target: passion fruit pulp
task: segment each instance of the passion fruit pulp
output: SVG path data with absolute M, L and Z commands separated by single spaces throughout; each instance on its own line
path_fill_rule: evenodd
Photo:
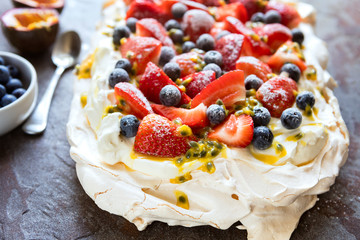
M 34 8 L 38 8 L 55 9 L 60 12 L 61 12 L 64 6 L 65 0 L 12 0 L 15 7 L 20 8 L 27 7 Z
M 55 41 L 59 26 L 59 16 L 57 11 L 52 9 L 43 9 L 21 8 L 16 8 L 8 11 L 1 17 L 1 22 L 3 33 L 12 45 L 22 52 L 31 54 L 43 52 Z

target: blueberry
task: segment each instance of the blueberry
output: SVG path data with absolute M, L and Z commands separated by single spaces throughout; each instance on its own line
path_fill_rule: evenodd
M 216 125 L 217 125 L 224 121 L 226 117 L 226 113 L 223 107 L 217 104 L 213 104 L 209 106 L 206 112 L 207 117 L 211 124 Z
M 265 23 L 269 24 L 272 23 L 281 23 L 282 18 L 281 17 L 281 16 L 278 11 L 274 10 L 270 10 L 265 13 Z
M 130 29 L 126 26 L 116 26 L 113 33 L 113 44 L 117 46 L 121 45 L 120 44 L 120 40 L 123 38 L 128 38 L 130 35 Z
M 9 71 L 11 77 L 14 78 L 18 78 L 20 76 L 20 72 L 19 72 L 18 68 L 12 65 L 8 65 L 7 67 Z
M 0 100 L 6 93 L 6 89 L 1 83 L 0 86 Z
M 257 149 L 262 150 L 268 149 L 272 145 L 274 137 L 272 131 L 268 128 L 264 126 L 259 126 L 254 128 L 253 138 L 252 142 L 253 146 Z
M 122 117 L 120 121 L 120 134 L 128 138 L 135 137 L 137 133 L 140 123 L 140 121 L 133 115 L 127 115 L 123 117 Z
M 174 43 L 178 43 L 181 44 L 183 42 L 184 34 L 182 30 L 178 29 L 171 29 L 171 31 L 169 33 L 170 37 Z
M 10 74 L 7 67 L 2 65 L 0 65 L 0 84 L 5 85 L 7 84 L 10 79 Z
M 10 80 L 5 86 L 7 90 L 8 93 L 12 93 L 15 89 L 22 88 L 23 86 L 22 82 L 18 79 L 10 79 Z
M 128 18 L 126 22 L 126 26 L 129 28 L 132 33 L 135 33 L 136 31 L 136 24 L 138 20 L 137 18 L 131 17 L 129 18 Z
M 296 104 L 299 109 L 304 110 L 306 109 L 306 106 L 310 106 L 311 109 L 314 106 L 315 102 L 315 98 L 313 93 L 308 91 L 304 91 L 299 94 L 296 99 Z
M 165 46 L 161 48 L 161 51 L 159 60 L 159 64 L 160 66 L 164 66 L 167 63 L 174 57 L 175 57 L 175 50 L 173 48 L 166 46 Z
M 166 106 L 177 106 L 180 102 L 181 98 L 181 94 L 179 89 L 176 87 L 172 85 L 165 85 L 161 90 L 159 96 L 161 103 Z
M 185 13 L 188 9 L 189 8 L 185 5 L 181 3 L 176 3 L 172 6 L 171 11 L 175 19 L 181 19 Z
M 281 122 L 283 126 L 287 129 L 295 129 L 297 128 L 301 125 L 302 121 L 302 116 L 301 112 L 294 108 L 290 108 L 285 110 L 284 110 L 281 116 Z
M 185 53 L 189 52 L 196 47 L 195 43 L 191 41 L 187 41 L 183 43 L 182 48 L 182 52 Z
M 166 75 L 174 81 L 176 81 L 179 77 L 180 79 L 181 71 L 180 67 L 177 63 L 173 62 L 170 62 L 164 65 L 163 70 L 164 71 Z
M 118 68 L 123 69 L 130 74 L 132 69 L 132 66 L 129 60 L 125 58 L 121 58 L 123 59 L 118 60 L 115 66 L 115 68 Z
M 283 65 L 280 71 L 281 73 L 284 72 L 288 73 L 289 77 L 295 81 L 298 82 L 301 76 L 301 71 L 298 66 L 292 63 L 287 63 Z
M 295 42 L 296 42 L 301 46 L 304 40 L 304 35 L 302 31 L 300 29 L 296 28 L 291 30 L 292 34 L 292 41 Z
M 214 49 L 215 47 L 215 41 L 213 37 L 209 34 L 202 34 L 197 40 L 196 42 L 196 46 L 200 49 L 204 50 L 205 51 L 209 51 Z
M 216 75 L 216 78 L 218 78 L 222 75 L 222 71 L 220 67 L 217 65 L 213 63 L 211 63 L 207 65 L 203 68 L 203 71 L 210 70 L 214 71 Z
M 4 61 L 3 57 L 0 56 L 0 65 L 5 65 L 5 59 Z
M 181 27 L 179 22 L 173 19 L 168 20 L 165 24 L 165 26 L 164 24 L 166 30 L 169 31 L 172 29 L 180 29 L 181 31 Z
M 253 14 L 251 18 L 251 22 L 260 22 L 264 23 L 265 21 L 265 17 L 264 13 L 260 12 L 256 12 L 258 13 Z
M 22 88 L 17 88 L 19 89 L 15 89 L 12 93 L 12 96 L 13 94 L 16 98 L 20 98 L 26 91 L 26 90 Z
M 223 64 L 223 58 L 221 53 L 217 51 L 213 50 L 206 52 L 206 54 L 204 56 L 204 60 L 206 64 L 214 63 L 215 64 L 221 67 Z
M 220 40 L 219 39 L 226 36 L 227 35 L 228 35 L 232 33 L 227 30 L 224 30 L 220 32 L 216 35 L 216 40 Z
M 14 96 L 10 94 L 5 94 L 1 99 L 0 105 L 3 107 L 4 107 L 10 104 L 15 101 L 16 101 L 17 98 Z
M 123 69 L 119 68 L 115 68 L 111 73 L 109 76 L 108 80 L 109 82 L 109 86 L 112 88 L 114 88 L 115 85 L 120 82 L 129 82 L 130 80 L 129 74 Z
M 257 107 L 252 111 L 254 112 L 253 119 L 254 125 L 255 127 L 260 126 L 267 126 L 269 123 L 271 119 L 271 117 L 270 113 L 267 108 L 263 107 Z
M 262 79 L 258 78 L 256 75 L 252 74 L 252 75 L 247 76 L 245 80 L 245 86 L 246 90 L 248 90 L 253 89 L 258 90 L 263 83 L 264 83 Z

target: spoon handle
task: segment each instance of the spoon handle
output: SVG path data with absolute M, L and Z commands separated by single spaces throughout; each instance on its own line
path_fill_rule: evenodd
M 49 110 L 52 98 L 59 79 L 64 71 L 66 69 L 63 67 L 58 67 L 50 81 L 49 85 L 44 94 L 38 105 L 32 114 L 22 127 L 23 131 L 28 134 L 33 135 L 39 134 L 41 133 L 46 129 Z

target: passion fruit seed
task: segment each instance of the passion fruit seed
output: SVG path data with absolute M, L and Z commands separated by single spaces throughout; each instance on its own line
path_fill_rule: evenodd
M 213 173 L 215 171 L 215 167 L 212 161 L 210 161 L 206 164 L 206 168 L 209 173 Z
M 185 137 L 186 136 L 190 136 L 192 135 L 192 131 L 190 127 L 186 125 L 183 125 L 179 127 L 178 130 L 180 134 L 180 135 Z
M 213 151 L 212 149 L 210 153 L 212 157 L 218 156 L 217 155 L 221 152 L 217 149 L 213 149 Z
M 175 165 L 178 166 L 179 166 L 183 165 L 184 161 L 184 159 L 183 158 L 179 158 L 175 161 Z

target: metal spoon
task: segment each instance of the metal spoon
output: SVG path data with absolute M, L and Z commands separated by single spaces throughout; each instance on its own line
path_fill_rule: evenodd
M 50 81 L 49 85 L 37 107 L 29 118 L 25 123 L 22 128 L 25 133 L 32 135 L 40 134 L 46 129 L 49 110 L 52 98 L 59 79 L 65 70 L 70 67 L 74 66 L 77 61 L 80 52 L 81 46 L 81 41 L 79 36 L 75 31 L 70 31 L 62 34 L 55 44 L 52 54 L 51 58 L 53 62 L 57 67 L 56 71 Z

